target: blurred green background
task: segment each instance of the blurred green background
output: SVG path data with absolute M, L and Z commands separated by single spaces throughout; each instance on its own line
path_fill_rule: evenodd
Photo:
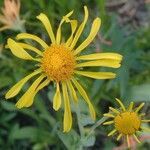
M 29 73 L 34 69 L 33 63 L 28 61 L 22 61 L 11 54 L 9 50 L 4 48 L 8 37 L 16 38 L 14 37 L 19 33 L 25 31 L 38 35 L 46 40 L 48 39 L 47 35 L 43 27 L 35 17 L 42 12 L 48 15 L 56 31 L 59 22 L 62 16 L 74 9 L 74 18 L 82 21 L 83 15 L 83 6 L 86 5 L 89 9 L 89 20 L 80 40 L 82 41 L 88 35 L 91 25 L 93 19 L 97 16 L 101 17 L 102 21 L 102 26 L 97 36 L 91 45 L 83 53 L 94 52 L 116 52 L 121 54 L 124 56 L 121 69 L 116 70 L 117 78 L 113 80 L 105 80 L 81 79 L 83 85 L 90 97 L 95 107 L 97 114 L 97 120 L 96 122 L 102 118 L 102 114 L 107 112 L 109 106 L 118 106 L 115 102 L 115 97 L 122 99 L 122 100 L 126 106 L 133 100 L 137 105 L 141 102 L 146 102 L 143 112 L 147 113 L 147 119 L 150 113 L 149 109 L 150 93 L 150 21 L 150 0 L 137 0 L 81 0 L 35 0 L 29 1 L 25 0 L 21 0 L 20 18 L 25 21 L 24 27 L 15 31 L 10 29 L 0 32 L 0 150 L 63 150 L 67 149 L 72 150 L 79 150 L 83 149 L 96 150 L 107 150 L 116 149 L 120 146 L 122 146 L 122 141 L 116 143 L 116 139 L 107 137 L 107 133 L 110 131 L 111 127 L 99 126 L 90 119 L 88 113 L 87 105 L 80 100 L 79 107 L 75 108 L 73 106 L 73 119 L 74 121 L 72 130 L 65 135 L 62 131 L 62 127 L 63 109 L 57 112 L 52 109 L 52 97 L 54 94 L 53 86 L 51 85 L 44 89 L 36 96 L 34 104 L 30 108 L 19 110 L 15 108 L 15 102 L 17 101 L 18 97 L 6 101 L 4 97 L 7 90 L 19 80 Z M 140 150 L 148 150 L 150 135 L 144 132 L 141 136 L 146 137 L 145 139 L 142 144 L 136 144 L 133 146 Z M 70 32 L 68 26 L 64 26 L 64 31 L 63 37 L 67 37 Z M 0 0 L 0 7 L 3 7 L 3 0 Z M 77 109 L 79 113 L 74 112 Z M 99 70 L 99 68 L 95 68 L 95 70 Z M 105 68 L 100 69 L 105 71 Z

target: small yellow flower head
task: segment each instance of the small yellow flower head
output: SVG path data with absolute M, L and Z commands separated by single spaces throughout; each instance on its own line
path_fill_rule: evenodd
M 21 20 L 20 19 L 20 15 L 19 17 L 20 11 L 20 0 L 4 0 L 4 7 L 2 9 L 2 15 L 0 15 L 0 23 L 4 25 L 1 28 L 0 26 L 0 31 L 7 30 L 5 29 L 19 30 L 23 24 L 25 22 Z
M 138 143 L 140 143 L 140 142 L 136 135 L 137 132 L 143 130 L 150 131 L 150 129 L 145 128 L 140 125 L 144 122 L 150 122 L 150 120 L 142 120 L 142 116 L 144 116 L 144 114 L 140 114 L 139 112 L 144 105 L 144 103 L 143 103 L 137 107 L 138 108 L 133 109 L 133 103 L 132 101 L 127 109 L 126 109 L 122 102 L 118 99 L 116 97 L 116 100 L 119 104 L 121 107 L 121 109 L 115 109 L 111 107 L 109 108 L 111 112 L 103 115 L 110 118 L 114 118 L 110 121 L 108 121 L 102 124 L 107 125 L 114 124 L 115 129 L 111 131 L 108 135 L 109 136 L 113 135 L 114 133 L 118 132 L 119 134 L 117 138 L 118 141 L 122 136 L 126 136 L 127 140 L 128 147 L 130 147 L 130 143 L 129 136 L 133 136 Z
M 72 118 L 69 95 L 69 93 L 76 104 L 78 101 L 76 91 L 78 91 L 88 105 L 90 112 L 91 118 L 95 119 L 96 115 L 92 104 L 87 94 L 84 89 L 76 78 L 78 76 L 83 76 L 96 79 L 110 79 L 115 78 L 116 74 L 111 72 L 93 72 L 85 71 L 83 67 L 97 67 L 101 66 L 105 67 L 118 68 L 121 66 L 122 56 L 116 53 L 97 53 L 93 54 L 83 55 L 81 53 L 93 40 L 99 30 L 101 23 L 100 17 L 95 18 L 92 24 L 91 30 L 87 38 L 79 45 L 77 45 L 78 40 L 83 31 L 88 19 L 88 10 L 86 6 L 84 6 L 84 11 L 85 15 L 82 23 L 78 26 L 78 21 L 70 18 L 73 13 L 73 11 L 70 12 L 63 17 L 59 25 L 55 36 L 50 22 L 48 18 L 45 14 L 41 13 L 37 18 L 42 22 L 50 38 L 51 43 L 47 43 L 37 36 L 32 34 L 22 33 L 17 35 L 17 40 L 29 39 L 35 41 L 43 48 L 39 50 L 39 49 L 29 44 L 22 42 L 17 42 L 12 39 L 8 38 L 7 45 L 13 54 L 21 59 L 30 60 L 34 61 L 38 63 L 37 67 L 34 72 L 30 74 L 24 78 L 12 87 L 6 94 L 6 99 L 12 98 L 17 95 L 28 80 L 36 76 L 36 78 L 32 85 L 28 89 L 24 95 L 23 95 L 15 105 L 19 108 L 28 107 L 32 105 L 35 96 L 40 90 L 46 86 L 51 82 L 54 82 L 56 86 L 56 91 L 54 95 L 53 102 L 53 106 L 54 110 L 58 111 L 62 104 L 62 99 L 64 106 L 64 119 L 63 123 L 64 127 L 64 132 L 68 132 L 72 126 Z M 62 42 L 62 36 L 61 34 L 62 26 L 65 22 L 71 26 L 71 33 L 68 39 Z M 30 55 L 27 51 L 32 51 L 36 55 Z

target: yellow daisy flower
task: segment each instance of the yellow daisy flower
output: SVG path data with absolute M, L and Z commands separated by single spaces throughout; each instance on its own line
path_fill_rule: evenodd
M 38 91 L 47 86 L 50 82 L 54 82 L 56 86 L 56 92 L 53 99 L 53 108 L 57 111 L 61 106 L 62 102 L 61 93 L 61 89 L 64 103 L 64 121 L 63 119 L 64 132 L 68 132 L 72 126 L 72 118 L 69 98 L 68 93 L 72 96 L 74 101 L 77 102 L 78 100 L 76 90 L 78 90 L 80 94 L 88 105 L 90 112 L 92 118 L 95 119 L 95 111 L 85 91 L 75 77 L 78 75 L 84 76 L 96 79 L 108 79 L 115 78 L 115 73 L 109 72 L 91 72 L 80 70 L 81 68 L 88 67 L 102 66 L 106 67 L 119 68 L 122 57 L 121 55 L 114 53 L 100 53 L 85 55 L 80 55 L 81 51 L 83 51 L 92 41 L 96 35 L 99 30 L 101 23 L 100 17 L 95 19 L 92 24 L 91 30 L 88 36 L 79 46 L 75 47 L 78 40 L 85 26 L 88 19 L 88 10 L 85 5 L 84 10 L 85 15 L 83 21 L 77 29 L 77 20 L 71 20 L 70 17 L 73 13 L 73 11 L 70 12 L 62 18 L 57 30 L 56 37 L 55 37 L 49 20 L 46 15 L 42 13 L 37 17 L 43 24 L 51 40 L 51 44 L 47 44 L 41 39 L 35 35 L 26 33 L 22 33 L 17 35 L 17 40 L 28 39 L 35 41 L 43 47 L 43 51 L 40 50 L 32 46 L 32 45 L 20 42 L 16 42 L 9 38 L 7 44 L 13 54 L 18 57 L 22 59 L 36 61 L 38 64 L 39 68 L 24 78 L 11 88 L 6 94 L 6 99 L 12 98 L 18 94 L 26 82 L 33 77 L 37 76 L 36 80 L 32 84 L 27 91 L 19 100 L 16 104 L 17 108 L 27 107 L 31 106 L 34 98 Z M 72 32 L 69 38 L 64 42 L 62 42 L 61 30 L 63 23 L 70 23 Z M 31 56 L 28 52 L 29 50 L 36 53 L 40 57 L 35 57 Z
M 139 139 L 137 137 L 136 133 L 142 131 L 140 130 L 150 131 L 150 129 L 144 127 L 143 128 L 141 124 L 143 123 L 150 122 L 150 120 L 145 120 L 141 118 L 146 114 L 140 113 L 139 112 L 142 108 L 144 105 L 144 103 L 141 103 L 137 108 L 133 109 L 133 108 L 134 103 L 132 101 L 127 109 L 120 100 L 116 98 L 116 100 L 119 104 L 121 108 L 119 109 L 121 110 L 117 109 L 110 107 L 109 106 L 110 112 L 103 115 L 106 117 L 112 118 L 113 119 L 104 123 L 103 124 L 103 125 L 107 125 L 114 124 L 115 129 L 114 129 L 107 135 L 110 136 L 118 132 L 119 136 L 118 134 L 117 140 L 119 140 L 122 136 L 126 136 L 128 147 L 130 147 L 130 142 L 129 137 L 132 136 L 133 136 L 138 143 L 140 143 Z

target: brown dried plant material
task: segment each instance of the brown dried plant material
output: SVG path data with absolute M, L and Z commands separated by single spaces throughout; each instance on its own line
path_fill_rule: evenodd
M 150 0 L 145 0 L 145 3 L 150 3 Z
M 25 21 L 20 20 L 20 0 L 4 0 L 4 4 L 3 8 L 1 8 L 2 15 L 1 13 L 0 16 L 0 24 L 2 24 L 0 28 L 0 32 L 1 31 L 8 29 L 16 30 L 20 30 L 24 22 Z
M 133 139 L 135 138 L 130 137 L 131 146 L 132 150 L 138 150 L 138 143 Z M 126 150 L 127 148 L 126 142 L 124 141 L 121 145 L 114 148 L 112 149 L 115 150 Z M 147 141 L 150 140 L 150 136 L 146 135 L 144 135 L 139 138 L 139 139 L 141 142 L 147 140 Z
M 106 8 L 110 14 L 110 12 L 117 12 L 118 16 L 118 21 L 121 26 L 128 25 L 130 25 L 131 29 L 131 30 L 136 29 L 141 26 L 147 26 L 149 23 L 149 12 L 146 7 L 146 3 L 149 3 L 150 1 L 150 0 L 119 0 L 121 1 L 115 0 L 107 0 L 106 3 Z

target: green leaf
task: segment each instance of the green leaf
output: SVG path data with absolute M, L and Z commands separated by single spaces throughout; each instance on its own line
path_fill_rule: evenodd
M 82 126 L 91 125 L 89 124 L 94 124 L 94 122 L 91 118 L 91 117 L 83 114 L 81 117 L 81 122 Z
M 33 127 L 25 127 L 21 128 L 19 130 L 19 128 L 12 131 L 11 133 L 11 137 L 13 140 L 20 139 L 27 139 L 25 138 L 32 140 L 36 139 L 37 133 L 37 129 Z
M 80 141 L 82 141 L 83 146 L 87 147 L 95 145 L 94 144 L 96 139 L 94 135 L 91 135 L 86 138 L 84 138 Z
M 7 76 L 1 76 L 0 79 L 0 88 L 2 88 L 11 84 L 12 82 L 12 81 L 11 77 Z
M 14 112 L 12 113 L 3 114 L 2 113 L 0 122 L 3 123 L 1 122 L 5 123 L 13 119 L 16 115 L 16 113 Z
M 79 140 L 79 135 L 74 131 L 72 130 L 68 133 L 63 133 L 59 131 L 57 131 L 57 134 L 58 136 L 64 144 L 68 150 L 76 150 L 77 149 L 77 145 Z
M 2 100 L 1 103 L 2 107 L 6 110 L 9 111 L 13 111 L 17 110 L 14 104 L 14 103 L 6 101 L 7 100 Z

